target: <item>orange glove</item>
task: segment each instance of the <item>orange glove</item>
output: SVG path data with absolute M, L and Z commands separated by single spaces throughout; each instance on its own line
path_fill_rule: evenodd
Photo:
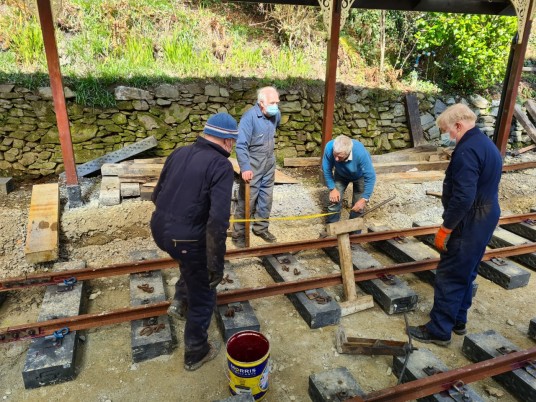
M 441 252 L 445 252 L 447 251 L 447 247 L 446 246 L 450 237 L 450 233 L 451 235 L 452 231 L 453 230 L 445 228 L 442 224 L 435 236 L 434 243 L 436 248 Z

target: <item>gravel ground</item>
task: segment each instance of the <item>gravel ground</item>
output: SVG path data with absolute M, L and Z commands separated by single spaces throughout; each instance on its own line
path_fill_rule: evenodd
M 137 401 L 159 400 L 182 401 L 210 401 L 229 396 L 224 369 L 225 353 L 195 373 L 186 373 L 182 367 L 182 325 L 174 323 L 179 345 L 172 355 L 137 364 L 132 364 L 130 349 L 130 325 L 122 324 L 86 331 L 76 380 L 67 383 L 26 391 L 20 375 L 29 343 L 21 342 L 0 346 L 0 399 L 16 401 L 38 400 Z M 391 373 L 391 358 L 384 356 L 377 357 L 338 355 L 334 346 L 335 326 L 311 331 L 284 295 L 251 301 L 261 324 L 261 330 L 270 340 L 274 367 L 267 401 L 308 401 L 307 382 L 310 374 L 337 367 L 347 367 L 366 392 L 396 385 L 396 378 Z M 148 224 L 153 208 L 152 203 L 131 199 L 112 207 L 100 207 L 97 201 L 100 177 L 81 180 L 85 206 L 75 209 L 66 208 L 63 187 L 61 193 L 60 261 L 84 260 L 88 266 L 98 267 L 131 261 L 135 252 L 157 250 L 151 238 Z M 534 347 L 534 342 L 527 337 L 528 321 L 536 316 L 536 309 L 528 296 L 536 292 L 536 282 L 532 277 L 528 287 L 507 291 L 479 276 L 479 290 L 470 313 L 470 333 L 494 328 L 522 348 Z M 379 179 L 370 206 L 395 195 L 395 200 L 366 216 L 366 226 L 387 225 L 393 228 L 408 228 L 414 220 L 439 222 L 442 211 L 440 199 L 425 194 L 426 190 L 441 192 L 442 184 L 438 181 L 419 184 L 385 183 Z M 32 183 L 17 183 L 16 191 L 0 199 L 0 278 L 53 269 L 54 263 L 26 264 L 23 251 Z M 324 212 L 327 191 L 318 182 L 318 169 L 285 170 L 284 172 L 299 179 L 302 185 L 276 185 L 272 217 L 314 214 Z M 403 316 L 387 316 L 377 305 L 371 309 L 343 318 L 341 322 L 349 334 L 360 337 L 405 340 Z M 522 214 L 536 206 L 536 169 L 504 174 L 501 184 L 500 198 L 502 210 Z M 0 327 L 35 321 L 43 293 L 42 288 L 13 293 L 0 308 Z M 88 303 L 87 313 L 128 306 L 128 277 L 117 277 L 91 281 L 88 294 L 98 295 Z M 296 221 L 273 221 L 271 229 L 280 242 L 315 239 L 323 227 L 322 218 Z M 273 282 L 257 257 L 233 262 L 233 267 L 243 287 L 260 286 Z M 419 295 L 418 308 L 407 316 L 413 325 L 425 322 L 433 301 L 433 289 L 412 274 L 402 276 Z M 338 272 L 338 267 L 320 251 L 308 251 L 295 254 L 308 274 L 314 276 Z M 460 367 L 470 362 L 461 354 L 462 337 L 454 337 L 450 348 L 428 347 L 451 368 Z M 514 398 L 493 380 L 486 380 L 472 385 L 488 401 L 514 402 Z M 164 272 L 167 294 L 171 297 L 178 274 L 177 268 Z M 378 260 L 385 264 L 394 263 L 387 256 L 371 251 Z M 327 289 L 332 296 L 341 298 L 342 288 L 338 286 Z M 536 154 L 519 156 L 515 161 L 536 160 Z M 265 244 L 259 237 L 251 236 L 252 246 Z M 211 337 L 220 337 L 214 322 L 210 329 Z M 488 387 L 498 390 L 503 396 L 491 396 Z M 167 257 L 164 253 L 157 251 L 159 257 Z

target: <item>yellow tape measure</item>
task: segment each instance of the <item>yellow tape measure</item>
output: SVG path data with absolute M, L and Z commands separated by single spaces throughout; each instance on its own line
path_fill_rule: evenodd
M 281 217 L 265 218 L 243 219 L 230 219 L 230 223 L 242 223 L 247 222 L 266 221 L 289 220 L 300 220 L 320 218 L 321 217 L 331 215 L 338 213 L 339 212 L 331 212 L 329 213 L 325 213 L 306 215 L 293 216 Z

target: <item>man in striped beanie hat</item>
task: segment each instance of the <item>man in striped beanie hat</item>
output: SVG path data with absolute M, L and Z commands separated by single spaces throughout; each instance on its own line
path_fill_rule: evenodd
M 202 134 L 194 144 L 182 147 L 173 151 L 167 159 L 152 197 L 156 207 L 151 219 L 151 231 L 156 244 L 179 263 L 181 276 L 176 285 L 176 292 L 168 311 L 171 316 L 186 321 L 184 335 L 185 350 L 184 361 L 184 369 L 192 371 L 197 369 L 217 355 L 221 345 L 216 341 L 208 341 L 208 330 L 216 300 L 216 288 L 223 278 L 225 245 L 229 225 L 232 188 L 234 176 L 232 164 L 228 159 L 238 136 L 237 121 L 228 113 L 218 113 L 209 118 Z

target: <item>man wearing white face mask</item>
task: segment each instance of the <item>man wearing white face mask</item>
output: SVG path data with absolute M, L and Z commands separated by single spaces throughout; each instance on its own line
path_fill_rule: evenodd
M 268 219 L 270 215 L 272 206 L 275 171 L 274 139 L 277 127 L 282 119 L 278 107 L 279 95 L 275 87 L 262 87 L 258 92 L 257 103 L 242 116 L 239 125 L 239 133 L 236 148 L 237 159 L 243 180 L 250 184 L 250 204 L 251 218 L 256 219 L 261 218 Z M 276 242 L 276 237 L 268 230 L 269 222 L 265 221 L 255 221 L 252 226 L 253 233 L 269 243 Z M 238 247 L 245 247 L 245 225 L 241 221 L 233 224 L 232 242 Z M 238 203 L 235 213 L 236 218 L 244 219 L 245 209 L 245 192 L 243 182 L 240 184 L 238 198 Z

